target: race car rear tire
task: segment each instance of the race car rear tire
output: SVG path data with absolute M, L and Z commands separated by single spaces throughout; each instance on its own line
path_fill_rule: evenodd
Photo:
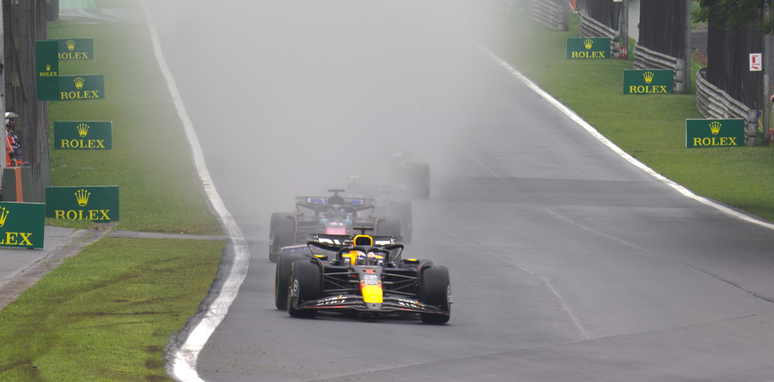
M 287 309 L 290 316 L 298 318 L 314 318 L 317 314 L 317 310 L 296 309 L 298 303 L 306 301 L 319 299 L 322 296 L 321 273 L 320 267 L 316 263 L 309 259 L 299 259 L 292 262 L 291 273 L 291 289 L 295 291 L 297 297 L 288 296 L 288 300 Z
M 277 260 L 275 275 L 275 305 L 278 310 L 287 310 L 288 299 L 288 293 L 290 285 L 290 278 L 291 266 L 295 260 L 302 259 L 304 255 L 289 253 L 281 254 Z
M 273 262 L 277 261 L 281 247 L 295 244 L 296 228 L 295 223 L 289 214 L 285 213 L 274 213 L 271 215 L 270 228 L 270 236 L 269 240 L 270 244 L 269 253 L 269 259 Z
M 411 201 L 397 201 L 391 207 L 391 214 L 397 217 L 400 223 L 400 232 L 404 243 L 410 243 L 413 235 L 413 226 L 412 205 Z
M 451 293 L 449 272 L 447 267 L 443 266 L 433 266 L 435 265 L 423 269 L 421 274 L 420 297 L 420 301 L 426 304 L 436 306 L 445 311 L 450 313 L 451 309 L 451 305 L 449 301 Z M 421 313 L 420 317 L 423 323 L 434 324 L 443 324 L 449 322 L 450 315 L 426 313 Z
M 409 192 L 412 198 L 426 199 L 429 197 L 431 180 L 429 164 L 424 162 L 410 163 L 405 165 L 392 168 L 389 172 L 389 179 L 391 184 L 402 184 L 408 187 Z
M 392 236 L 397 238 L 401 236 L 401 223 L 396 217 L 388 216 L 387 217 L 379 219 L 376 224 L 375 235 L 384 236 Z

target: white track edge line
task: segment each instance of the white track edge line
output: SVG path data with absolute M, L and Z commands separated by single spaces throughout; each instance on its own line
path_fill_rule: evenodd
M 774 230 L 774 224 L 754 218 L 748 215 L 739 212 L 701 196 L 697 195 L 686 188 L 656 172 L 624 151 L 600 133 L 571 109 L 557 100 L 509 64 L 490 51 L 485 47 L 479 44 L 479 47 L 485 51 L 491 58 L 524 83 L 530 88 L 586 130 L 593 136 L 629 162 L 660 181 L 668 185 L 685 196 L 742 220 L 770 229 Z
M 154 52 L 175 104 L 178 115 L 183 124 L 188 141 L 192 151 L 197 171 L 205 192 L 213 208 L 221 219 L 225 235 L 229 238 L 234 247 L 234 260 L 219 294 L 207 309 L 203 318 L 191 331 L 185 341 L 173 356 L 167 370 L 172 373 L 171 377 L 181 382 L 204 382 L 198 375 L 196 371 L 196 362 L 200 352 L 212 334 L 225 317 L 238 292 L 239 288 L 246 277 L 250 256 L 246 241 L 239 227 L 217 192 L 207 169 L 201 147 L 191 121 L 188 116 L 172 75 L 163 56 L 157 32 L 146 4 L 144 0 L 140 2 L 146 17 L 146 22 L 151 36 Z

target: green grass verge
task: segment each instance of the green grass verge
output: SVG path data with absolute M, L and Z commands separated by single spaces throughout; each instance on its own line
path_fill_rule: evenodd
M 104 238 L 66 261 L 0 312 L 0 381 L 169 381 L 164 369 L 163 351 L 170 335 L 180 330 L 205 296 L 217 270 L 224 245 L 221 241 L 125 239 Z M 49 143 L 52 167 L 52 181 L 55 186 L 114 185 L 120 186 L 121 215 L 118 229 L 129 230 L 218 235 L 221 230 L 206 203 L 182 126 L 154 57 L 146 26 L 130 24 L 80 24 L 59 21 L 49 23 L 49 38 L 94 37 L 95 57 L 93 61 L 61 62 L 60 74 L 105 74 L 106 100 L 49 102 Z M 53 149 L 53 121 L 113 121 L 113 149 L 108 151 L 70 151 Z M 46 219 L 48 225 L 82 228 L 92 226 L 92 222 Z M 129 0 L 105 0 L 97 3 L 136 7 L 137 2 Z
M 49 103 L 49 137 L 52 168 L 52 182 L 54 186 L 119 185 L 121 214 L 119 229 L 179 233 L 216 235 L 222 232 L 205 202 L 186 137 L 154 55 L 146 26 L 126 23 L 104 24 L 76 24 L 64 21 L 49 22 L 48 38 L 93 37 L 95 59 L 82 61 L 60 61 L 60 74 L 105 74 L 105 100 L 58 101 Z M 113 150 L 53 150 L 53 129 L 54 121 L 113 121 Z M 46 224 L 80 228 L 88 226 L 90 222 L 47 219 Z
M 207 293 L 220 259 L 224 241 L 126 239 L 104 238 L 68 260 L 21 295 L 19 299 L 0 311 L 0 381 L 169 381 L 164 369 L 163 351 L 170 334 L 180 330 Z
M 553 96 L 576 112 L 601 133 L 627 152 L 654 170 L 701 195 L 749 212 L 774 222 L 774 148 L 758 146 L 753 147 L 690 149 L 685 147 L 685 118 L 703 118 L 696 108 L 695 95 L 623 95 L 623 69 L 632 69 L 632 61 L 614 60 L 566 60 L 566 38 L 578 36 L 578 21 L 573 17 L 569 32 L 555 31 L 530 20 L 502 15 L 487 34 L 498 38 L 488 38 L 487 45 L 498 55 L 509 62 Z

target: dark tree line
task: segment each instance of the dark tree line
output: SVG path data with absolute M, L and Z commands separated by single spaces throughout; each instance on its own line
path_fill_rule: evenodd
M 768 34 L 774 32 L 774 11 L 768 18 L 764 17 L 766 10 L 774 8 L 774 0 L 699 0 L 700 9 L 694 13 L 694 18 L 700 21 L 706 21 L 711 20 L 719 27 L 735 31 L 739 31 L 745 26 L 756 24 L 760 34 Z

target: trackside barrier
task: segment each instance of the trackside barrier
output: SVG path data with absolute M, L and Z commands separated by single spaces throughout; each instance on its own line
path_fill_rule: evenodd
M 566 31 L 569 29 L 569 22 L 568 18 L 569 8 L 565 0 L 561 0 L 557 1 L 553 0 L 529 0 L 527 13 L 530 18 L 546 25 L 555 30 Z
M 620 33 L 617 31 L 605 25 L 590 17 L 586 17 L 581 14 L 580 16 L 579 37 L 606 37 L 611 39 L 611 58 L 619 58 L 620 54 Z
M 41 190 L 39 183 L 36 178 L 33 167 L 29 166 L 23 166 L 19 167 L 8 167 L 4 169 L 2 180 L 2 200 L 6 202 L 43 202 L 44 198 L 44 194 Z
M 674 93 L 684 94 L 684 78 L 687 78 L 684 74 L 684 60 L 673 57 L 669 55 L 652 50 L 636 43 L 634 51 L 634 68 L 639 70 L 654 69 L 674 70 Z
M 748 106 L 733 98 L 723 90 L 715 86 L 705 79 L 706 71 L 706 67 L 696 72 L 696 83 L 697 89 L 696 94 L 697 108 L 705 118 L 727 119 L 740 118 L 746 120 L 745 137 L 745 145 L 752 146 L 756 144 L 758 127 L 757 114 L 757 110 L 749 108 Z

